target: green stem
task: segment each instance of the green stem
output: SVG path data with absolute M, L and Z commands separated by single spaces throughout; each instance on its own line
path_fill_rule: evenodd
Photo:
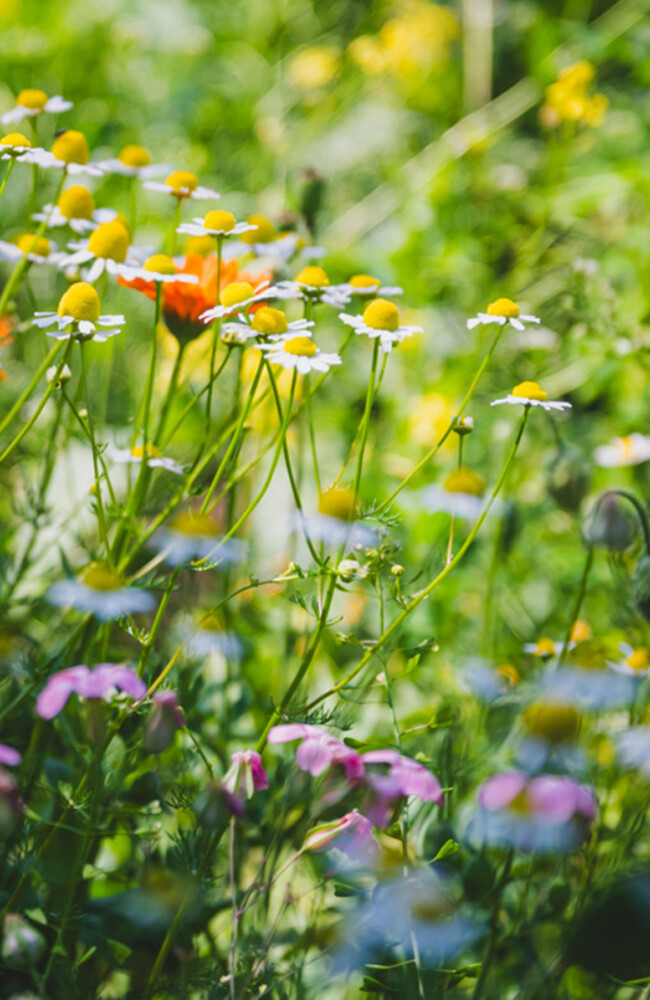
M 171 575 L 161 601 L 158 609 L 148 637 L 145 643 L 144 643 L 137 670 L 138 676 L 142 677 L 152 648 L 161 625 L 176 582 L 181 571 L 182 566 L 173 571 Z
M 62 341 L 57 341 L 54 346 L 45 358 L 33 376 L 28 385 L 16 401 L 0 423 L 0 435 L 5 430 L 30 396 L 36 386 L 47 370 L 51 365 L 62 346 Z
M 98 448 L 94 433 L 93 424 L 90 413 L 90 396 L 88 382 L 86 351 L 87 344 L 80 343 L 82 381 L 86 402 L 87 419 L 86 420 L 92 452 L 95 483 L 95 496 L 97 507 L 97 516 L 100 533 L 103 542 L 108 563 L 112 565 L 111 549 L 108 538 L 107 526 L 103 502 L 100 469 L 100 464 L 98 458 Z
M 13 157 L 9 160 L 5 174 L 1 183 L 0 184 L 0 199 L 3 194 L 10 176 L 13 170 L 16 161 Z
M 211 427 L 213 386 L 214 382 L 213 378 L 214 366 L 221 328 L 221 317 L 216 317 L 214 321 L 209 371 L 208 396 L 206 403 L 206 423 L 205 440 L 207 441 L 209 437 Z M 223 241 L 223 236 L 217 237 L 217 263 L 216 286 L 216 299 L 217 305 L 220 301 L 222 263 Z
M 576 598 L 564 642 L 558 660 L 558 666 L 562 665 L 566 657 L 571 641 L 571 636 L 575 622 L 578 620 L 580 612 L 586 593 L 589 575 L 593 564 L 594 554 L 594 548 L 590 545 L 587 550 L 587 555 Z
M 309 374 L 305 376 L 304 383 L 310 442 L 315 481 L 319 496 L 322 491 L 316 444 L 313 412 L 311 382 L 311 377 Z
M 163 405 L 158 425 L 154 439 L 154 445 L 159 446 L 164 430 L 170 407 L 176 390 L 184 353 L 184 345 L 179 344 L 179 349 L 175 360 Z
M 169 238 L 169 256 L 173 257 L 176 251 L 177 237 L 177 230 L 181 222 L 183 198 L 178 197 L 173 216 L 172 227 Z
M 356 467 L 353 490 L 355 501 L 356 504 L 359 499 L 359 490 L 361 481 L 364 455 L 369 429 L 369 423 L 374 397 L 374 391 L 377 369 L 380 342 L 379 338 L 375 338 L 373 346 L 373 351 L 370 376 L 366 397 L 366 401 L 361 426 L 359 449 Z
M 34 412 L 15 437 L 0 455 L 0 463 L 2 463 L 26 435 L 37 420 L 48 400 L 56 388 L 62 370 L 68 358 L 73 341 L 71 337 L 67 342 L 64 354 L 58 365 L 56 372 L 50 381 Z

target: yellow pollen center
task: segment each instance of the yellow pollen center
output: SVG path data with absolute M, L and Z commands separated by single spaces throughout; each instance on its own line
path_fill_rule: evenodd
M 286 317 L 283 311 L 272 307 L 261 307 L 255 314 L 252 324 L 252 329 L 264 335 L 275 335 L 285 333 L 289 330 Z
M 520 679 L 519 673 L 515 667 L 509 664 L 503 664 L 498 667 L 496 672 L 505 681 L 512 686 L 516 685 Z
M 102 591 L 110 591 L 119 589 L 122 585 L 120 578 L 108 567 L 100 563 L 92 563 L 86 568 L 81 577 L 82 582 L 92 589 Z
M 147 259 L 143 267 L 147 271 L 168 275 L 172 275 L 176 273 L 176 266 L 173 261 L 168 255 L 162 254 L 155 254 Z
M 324 269 L 318 266 L 310 266 L 301 270 L 294 280 L 298 283 L 311 287 L 320 288 L 324 288 L 330 286 L 330 281 Z
M 305 336 L 298 336 L 287 339 L 284 343 L 284 351 L 290 354 L 299 356 L 312 357 L 317 354 L 317 347 L 309 337 Z
M 523 398 L 538 401 L 544 401 L 547 397 L 547 393 L 537 383 L 529 381 L 524 381 L 513 388 L 511 395 L 518 398 Z
M 12 147 L 22 147 L 31 148 L 31 141 L 22 134 L 20 133 L 9 133 L 0 139 L 0 145 Z
M 237 305 L 251 298 L 255 294 L 252 286 L 247 282 L 233 282 L 225 287 L 220 295 L 220 301 L 223 306 L 228 307 Z
M 114 220 L 100 225 L 91 235 L 88 242 L 88 251 L 98 258 L 111 259 L 122 264 L 126 258 L 130 240 L 129 234 L 121 222 Z
M 233 214 L 224 210 L 212 210 L 206 214 L 204 221 L 204 227 L 209 230 L 229 232 L 235 227 L 235 218 Z
M 84 165 L 88 163 L 90 158 L 90 153 L 87 141 L 85 137 L 81 132 L 73 130 L 66 130 L 54 140 L 51 151 L 55 158 L 66 163 L 74 163 Z
M 515 318 L 519 316 L 520 312 L 518 305 L 508 298 L 499 298 L 494 302 L 489 304 L 486 311 L 488 315 L 509 318 Z
M 478 497 L 483 491 L 485 484 L 483 477 L 472 469 L 462 467 L 455 470 L 450 473 L 444 483 L 445 492 L 470 494 Z
M 38 110 L 42 111 L 44 109 L 48 99 L 47 94 L 43 91 L 39 89 L 25 89 L 20 92 L 16 102 L 17 106 L 28 108 L 31 110 Z
M 209 516 L 205 515 L 195 514 L 191 512 L 182 512 L 173 519 L 171 523 L 172 529 L 177 532 L 189 535 L 212 536 L 218 536 L 218 531 L 216 524 Z
M 83 186 L 77 185 L 69 188 L 62 193 L 57 204 L 62 215 L 67 219 L 78 219 L 91 220 L 94 212 L 94 199 L 90 191 Z
M 583 620 L 577 620 L 573 625 L 571 629 L 570 640 L 576 643 L 590 639 L 592 634 L 591 628 L 587 622 Z
M 558 702 L 538 702 L 529 706 L 523 714 L 523 720 L 527 729 L 532 735 L 542 738 L 550 743 L 557 744 L 574 738 L 578 732 L 580 720 L 580 716 L 574 707 Z
M 319 511 L 324 514 L 342 521 L 351 521 L 355 519 L 356 501 L 354 491 L 350 489 L 343 489 L 331 488 L 320 495 L 319 502 Z
M 555 655 L 555 642 L 549 638 L 543 637 L 536 643 L 536 654 L 541 657 L 550 657 Z
M 49 240 L 43 237 L 36 237 L 31 234 L 21 234 L 15 238 L 14 242 L 23 253 L 30 253 L 40 257 L 48 257 L 50 253 L 50 244 Z
M 98 320 L 100 315 L 100 301 L 96 290 L 90 285 L 84 282 L 79 282 L 70 286 L 61 298 L 57 310 L 58 316 L 69 316 L 76 321 L 86 320 L 94 322 Z
M 372 293 L 378 292 L 380 287 L 380 280 L 367 274 L 357 274 L 350 278 L 349 284 L 354 288 Z
M 176 195 L 180 197 L 186 197 L 198 187 L 198 179 L 196 175 L 188 171 L 177 170 L 171 173 L 166 180 L 166 184 L 172 191 Z
M 647 649 L 640 647 L 635 649 L 632 653 L 626 660 L 627 665 L 634 671 L 648 670 L 649 661 L 649 657 Z
M 124 147 L 119 153 L 118 158 L 122 163 L 130 167 L 139 168 L 147 166 L 151 163 L 150 154 L 143 146 L 132 144 Z
M 393 332 L 397 330 L 399 326 L 399 313 L 397 307 L 391 302 L 387 300 L 379 298 L 368 305 L 363 314 L 363 320 L 366 325 L 371 328 Z
M 276 237 L 276 229 L 272 222 L 267 218 L 261 215 L 251 215 L 247 220 L 248 223 L 257 227 L 256 229 L 245 232 L 241 237 L 242 241 L 248 244 L 263 243 L 271 242 Z
M 161 455 L 161 450 L 152 443 L 147 443 L 147 458 L 159 458 Z M 144 456 L 144 445 L 137 445 L 131 449 L 131 456 L 141 460 Z

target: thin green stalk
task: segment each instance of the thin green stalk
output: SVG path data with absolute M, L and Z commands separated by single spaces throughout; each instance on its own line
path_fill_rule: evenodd
M 112 565 L 112 557 L 103 502 L 100 471 L 100 464 L 98 458 L 98 448 L 94 433 L 93 424 L 90 413 L 90 396 L 88 382 L 86 351 L 87 344 L 80 343 L 82 382 L 86 401 L 87 423 L 92 452 L 95 483 L 95 496 L 97 508 L 97 516 L 100 535 L 105 548 L 106 557 L 109 565 Z
M 353 490 L 355 502 L 358 502 L 359 496 L 359 490 L 361 481 L 364 455 L 369 429 L 370 416 L 374 398 L 374 391 L 377 369 L 379 349 L 380 343 L 379 338 L 375 338 L 373 345 L 373 351 L 370 376 L 367 390 L 365 407 L 361 425 L 360 440 L 354 482 Z
M 578 619 L 583 602 L 586 595 L 588 580 L 594 557 L 594 549 L 591 544 L 587 550 L 587 555 L 576 598 L 562 648 L 558 660 L 558 666 L 562 665 L 566 657 L 571 641 L 571 637 L 574 625 Z
M 26 435 L 37 420 L 48 400 L 56 388 L 61 372 L 68 358 L 73 341 L 71 337 L 67 342 L 64 354 L 53 377 L 49 382 L 47 387 L 36 408 L 28 420 L 23 426 L 19 432 L 0 455 L 0 463 L 2 463 Z
M 52 364 L 57 354 L 63 346 L 62 341 L 57 341 L 36 371 L 28 385 L 24 390 L 0 423 L 0 436 L 25 403 L 42 377 Z
M 310 710 L 324 700 L 346 687 L 360 672 L 401 626 L 405 620 L 437 587 L 456 566 L 470 547 L 477 535 L 506 479 L 523 435 L 530 408 L 526 406 L 515 438 L 504 465 L 486 506 L 462 545 L 454 557 L 429 584 L 412 599 L 356 665 L 343 679 L 312 701 L 307 707 Z
M 216 355 L 221 329 L 221 317 L 216 317 L 213 326 L 213 330 L 209 372 L 208 396 L 206 403 L 206 423 L 205 440 L 207 441 L 210 433 L 212 416 L 213 374 Z M 223 236 L 217 236 L 217 263 L 216 286 L 216 301 L 218 305 L 220 301 L 223 243 Z
M 184 352 L 184 345 L 179 343 L 179 349 L 175 360 L 163 405 L 158 425 L 154 439 L 154 443 L 158 448 L 163 435 L 168 414 L 176 389 Z
M 142 677 L 147 664 L 150 653 L 163 620 L 166 609 L 182 567 L 178 567 L 172 572 L 158 609 L 148 637 L 143 646 L 137 669 L 138 676 Z
M 13 157 L 9 160 L 5 174 L 1 183 L 0 184 L 0 199 L 3 194 L 14 167 L 16 161 Z
M 315 435 L 315 430 L 313 412 L 311 381 L 311 375 L 307 374 L 304 380 L 304 387 L 308 420 L 310 442 L 315 481 L 319 496 L 322 491 Z
M 212 376 L 209 382 L 198 391 L 186 405 L 180 416 L 170 431 L 165 436 L 163 444 L 163 450 L 173 439 L 189 413 L 195 405 L 216 381 L 227 364 L 232 352 L 227 350 L 218 368 Z M 202 457 L 202 451 L 197 458 Z
M 169 238 L 169 256 L 173 257 L 176 251 L 177 237 L 177 230 L 181 222 L 183 198 L 177 196 L 172 223 L 172 227 Z

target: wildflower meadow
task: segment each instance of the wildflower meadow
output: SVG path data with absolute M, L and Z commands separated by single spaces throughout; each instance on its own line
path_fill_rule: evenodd
M 650 6 L 646 0 L 206 0 L 4 0 L 0 19 L 0 1000 L 412 1000 L 649 1000 L 650 989 Z

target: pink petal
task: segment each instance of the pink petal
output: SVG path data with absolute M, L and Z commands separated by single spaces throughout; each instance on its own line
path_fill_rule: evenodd
M 478 800 L 481 806 L 489 810 L 496 810 L 508 807 L 515 798 L 523 791 L 527 783 L 527 776 L 521 772 L 513 771 L 495 775 L 484 782 L 478 790 Z

